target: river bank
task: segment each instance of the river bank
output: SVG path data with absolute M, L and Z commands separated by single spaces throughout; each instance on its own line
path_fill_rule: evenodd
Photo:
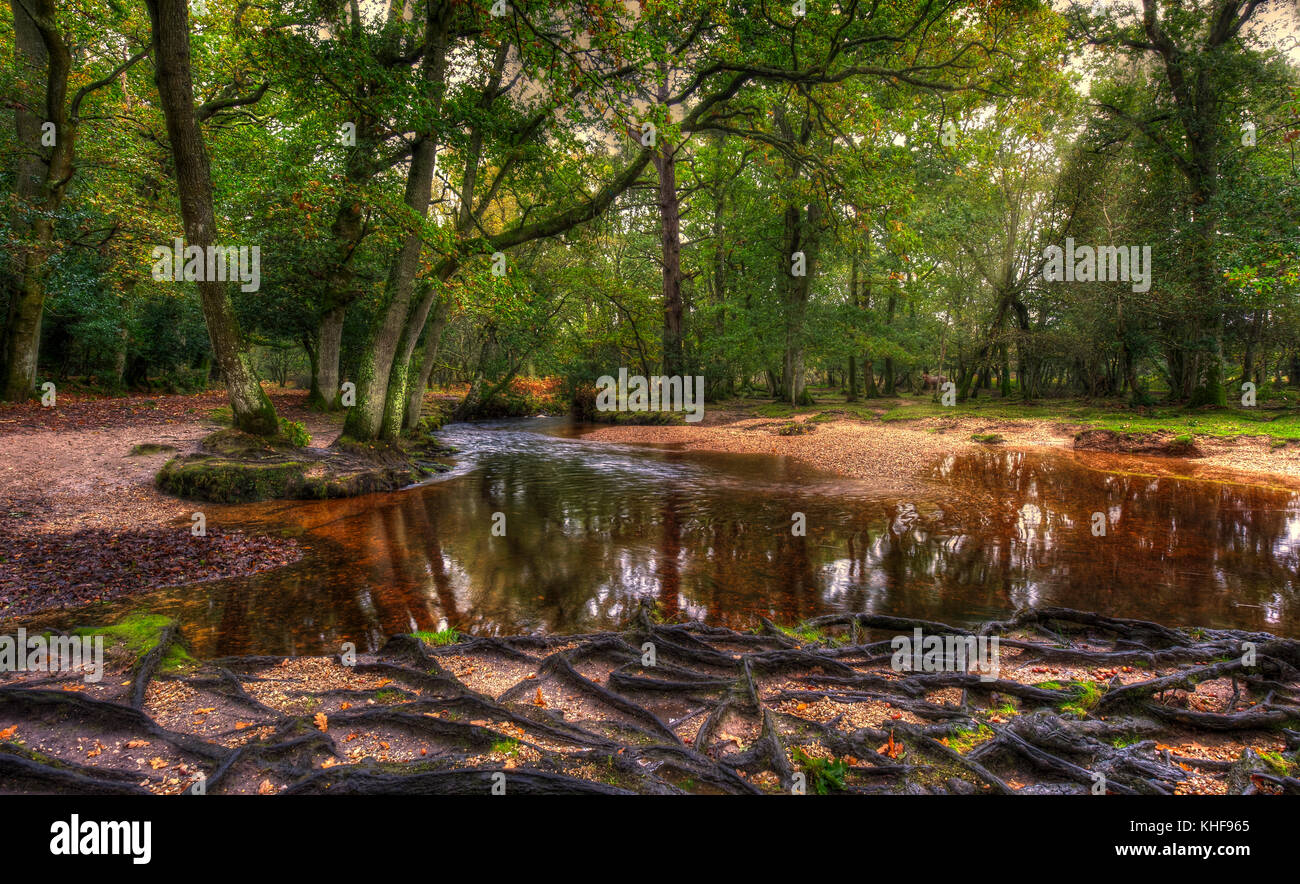
M 602 426 L 583 435 L 586 440 L 671 445 L 683 450 L 784 455 L 822 470 L 881 483 L 882 488 L 899 491 L 917 490 L 932 465 L 941 457 L 992 444 L 1025 449 L 1074 450 L 1076 435 L 1097 425 L 1064 417 L 1006 417 L 1004 412 L 941 414 L 926 400 L 916 398 L 879 399 L 847 411 L 833 402 L 817 408 L 794 410 L 764 401 L 734 401 L 707 408 L 702 422 L 687 424 Z M 1182 428 L 1161 430 L 1136 415 L 1137 431 L 1170 439 L 1187 439 L 1194 448 L 1194 457 L 1145 457 L 1146 468 L 1161 475 L 1253 483 L 1300 490 L 1300 442 L 1285 442 L 1268 435 L 1231 435 L 1184 433 Z

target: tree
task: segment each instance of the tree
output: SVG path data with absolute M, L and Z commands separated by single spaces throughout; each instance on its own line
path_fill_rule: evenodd
M 186 242 L 205 251 L 217 242 L 217 228 L 209 161 L 195 110 L 190 55 L 188 3 L 184 0 L 146 0 L 150 15 L 157 86 L 171 146 Z M 279 431 L 275 410 L 254 373 L 229 293 L 229 284 L 206 277 L 197 283 L 212 349 L 230 398 L 235 426 L 248 433 L 273 436 Z

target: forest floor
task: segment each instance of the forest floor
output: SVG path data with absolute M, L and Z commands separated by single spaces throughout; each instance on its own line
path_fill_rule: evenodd
M 392 637 L 378 652 L 342 657 L 240 657 L 194 662 L 181 649 L 174 624 L 160 616 L 80 634 L 107 634 L 106 663 L 98 681 L 81 670 L 0 673 L 0 793 L 175 794 L 197 788 L 212 794 L 434 794 L 625 793 L 1090 794 L 1300 794 L 1300 643 L 1259 633 L 1173 628 L 1062 609 L 1029 610 L 971 633 L 937 623 L 876 615 L 827 615 L 787 629 L 768 623 L 748 634 L 694 623 L 661 623 L 643 606 L 622 631 L 574 636 L 455 637 L 442 634 Z M 909 654 L 895 659 L 893 636 L 913 634 L 989 643 L 974 671 L 948 649 L 916 671 Z
M 901 396 L 846 403 L 843 397 L 819 390 L 813 393 L 819 404 L 799 409 L 766 400 L 739 399 L 706 406 L 703 421 L 693 424 L 640 425 L 623 424 L 600 427 L 583 437 L 595 441 L 671 444 L 690 450 L 784 455 L 825 470 L 872 480 L 888 490 L 914 490 L 927 470 L 943 456 L 993 444 L 1018 448 L 1074 450 L 1079 432 L 1099 429 L 1120 440 L 1184 442 L 1189 448 L 1187 457 L 1146 457 L 1144 465 L 1163 474 L 1260 483 L 1300 489 L 1300 412 L 1295 409 L 1247 410 L 1126 409 L 1071 400 L 1028 406 L 986 398 L 946 409 L 925 396 Z M 1102 450 L 1123 451 L 1123 445 Z
M 224 390 L 194 395 L 137 395 L 108 398 L 59 395 L 56 406 L 44 409 L 38 402 L 0 407 L 0 602 L 0 620 L 53 607 L 69 607 L 157 587 L 253 573 L 282 566 L 299 558 L 299 550 L 292 540 L 209 529 L 205 538 L 191 536 L 191 514 L 198 509 L 210 514 L 218 507 L 171 498 L 154 488 L 155 473 L 173 456 L 197 451 L 201 439 L 229 424 L 229 406 Z M 341 416 L 316 414 L 306 408 L 306 391 L 268 389 L 280 416 L 305 424 L 314 446 L 327 447 L 341 431 Z

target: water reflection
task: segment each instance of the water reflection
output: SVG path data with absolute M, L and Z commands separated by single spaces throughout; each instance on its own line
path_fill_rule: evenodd
M 615 626 L 641 598 L 655 598 L 669 616 L 685 615 L 735 627 L 751 627 L 761 615 L 783 623 L 831 611 L 872 611 L 965 623 L 1005 614 L 1024 604 L 1051 603 L 1178 623 L 1255 628 L 1300 635 L 1296 598 L 1300 553 L 1300 495 L 1273 489 L 1134 474 L 1135 458 L 984 450 L 948 458 L 935 468 L 932 490 L 904 500 L 875 493 L 870 483 L 827 477 L 778 457 L 688 454 L 670 449 L 590 444 L 542 421 L 451 427 L 445 435 L 466 452 L 449 479 L 398 494 L 348 500 L 233 508 L 222 518 L 297 534 L 310 549 L 303 562 L 262 576 L 157 592 L 144 600 L 145 607 L 177 616 L 199 655 L 335 652 L 345 640 L 373 648 L 389 633 L 452 627 L 481 634 L 537 631 L 571 633 Z M 1092 535 L 1093 512 L 1107 513 L 1106 537 Z M 807 537 L 790 533 L 795 511 L 806 515 Z M 505 514 L 505 535 L 492 534 L 494 513 Z

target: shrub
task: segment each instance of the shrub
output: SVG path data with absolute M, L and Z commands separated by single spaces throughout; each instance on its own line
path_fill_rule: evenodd
M 311 436 L 302 423 L 280 418 L 279 422 L 280 434 L 283 438 L 295 447 L 307 447 L 311 442 Z

